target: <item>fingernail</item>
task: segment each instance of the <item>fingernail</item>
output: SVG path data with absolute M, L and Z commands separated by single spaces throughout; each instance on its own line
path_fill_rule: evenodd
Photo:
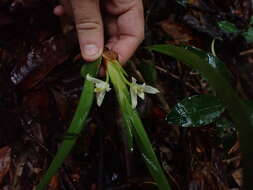
M 88 57 L 97 55 L 99 51 L 98 47 L 96 45 L 92 44 L 89 44 L 85 45 L 83 50 L 84 54 L 84 55 L 88 56 Z

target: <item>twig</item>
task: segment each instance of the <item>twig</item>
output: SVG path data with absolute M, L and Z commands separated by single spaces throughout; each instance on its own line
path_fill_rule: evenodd
M 161 67 L 157 66 L 155 66 L 156 69 L 167 74 L 168 74 L 173 78 L 177 80 L 181 80 L 182 79 L 178 76 L 172 73 Z M 190 88 L 194 90 L 196 93 L 201 93 L 198 89 L 191 85 L 189 82 L 185 81 L 185 85 Z
M 249 54 L 253 54 L 253 49 L 248 49 L 250 50 L 246 50 L 239 53 L 241 54 L 238 55 L 242 56 L 249 55 Z

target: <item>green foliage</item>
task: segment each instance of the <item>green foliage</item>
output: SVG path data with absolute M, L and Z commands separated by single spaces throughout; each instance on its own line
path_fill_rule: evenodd
M 187 7 L 188 3 L 188 1 L 186 0 L 176 0 L 176 4 L 177 3 L 182 6 L 185 7 Z
M 222 21 L 217 23 L 220 29 L 227 33 L 232 33 L 236 35 L 240 35 L 244 37 L 247 42 L 252 43 L 253 41 L 253 26 L 252 28 L 253 20 L 253 16 L 250 21 L 250 23 L 249 27 L 245 30 L 244 31 L 239 29 L 232 23 L 228 21 Z
M 209 95 L 199 95 L 195 96 L 189 97 L 178 103 L 176 105 L 169 114 L 168 114 L 166 119 L 169 124 L 181 126 L 186 127 L 196 127 L 206 125 L 211 123 L 217 119 L 224 111 L 225 109 L 224 105 L 220 100 L 213 96 Z
M 125 122 L 126 122 L 130 132 L 134 137 L 143 158 L 152 176 L 155 180 L 160 190 L 170 190 L 171 188 L 170 186 L 155 154 L 146 132 L 136 110 L 132 108 L 131 104 L 130 95 L 126 85 L 126 80 L 121 67 L 118 62 L 114 61 L 107 64 L 107 70 L 114 87 L 120 107 L 121 112 Z
M 253 41 L 253 29 L 251 26 L 247 31 L 242 33 L 242 35 L 247 41 L 248 42 L 252 43 Z
M 241 31 L 235 26 L 236 25 L 228 21 L 222 21 L 217 23 L 220 29 L 221 29 L 225 32 L 230 33 L 238 33 Z
M 129 91 L 126 85 L 132 85 L 125 79 L 126 73 L 117 61 L 112 61 L 107 64 L 108 76 L 111 80 L 114 86 L 118 99 L 123 118 L 123 122 L 129 147 L 129 151 L 133 151 L 133 137 L 135 137 L 136 142 L 138 146 L 142 156 L 146 164 L 149 169 L 151 174 L 155 180 L 160 190 L 171 190 L 166 177 L 152 148 L 152 146 L 147 135 L 140 119 L 136 110 L 132 108 L 130 96 Z M 66 158 L 75 144 L 78 136 L 79 136 L 83 128 L 94 98 L 94 81 L 101 81 L 93 77 L 92 80 L 86 80 L 84 87 L 77 110 L 75 114 L 69 129 L 68 129 L 66 137 L 63 142 L 51 164 L 45 175 L 35 190 L 43 190 L 47 185 L 50 181 L 51 177 L 55 174 Z M 101 63 L 101 59 L 96 61 L 96 62 L 84 65 L 81 71 L 83 77 L 87 78 L 88 74 L 90 78 L 95 76 Z
M 77 138 L 80 134 L 84 127 L 86 119 L 88 115 L 93 102 L 94 96 L 94 86 L 92 82 L 86 80 L 84 84 L 83 90 L 80 99 L 78 106 L 73 119 L 68 130 L 67 131 L 66 136 L 57 153 L 41 181 L 37 187 L 36 190 L 43 190 L 47 186 L 50 181 L 50 180 L 55 174 L 66 158 L 72 149 L 76 142 Z M 98 59 L 98 60 L 92 63 L 86 64 L 83 67 L 81 72 L 84 77 L 88 73 L 93 76 L 97 74 L 98 69 L 102 59 Z
M 208 53 L 206 53 L 201 50 L 195 48 L 183 47 L 179 47 L 172 45 L 156 45 L 151 47 L 148 49 L 173 57 L 178 60 L 190 67 L 198 71 L 203 76 L 207 79 L 209 83 L 215 91 L 218 98 L 221 99 L 227 108 L 229 115 L 234 122 L 236 127 L 239 132 L 240 142 L 242 154 L 244 182 L 243 187 L 244 190 L 248 190 L 252 188 L 253 184 L 253 167 L 252 163 L 253 157 L 253 151 L 252 147 L 253 139 L 253 126 L 248 109 L 244 102 L 240 99 L 230 84 L 230 82 L 225 74 L 230 72 L 225 68 L 225 64 L 223 67 L 226 71 L 222 71 L 216 64 L 223 64 L 218 58 Z

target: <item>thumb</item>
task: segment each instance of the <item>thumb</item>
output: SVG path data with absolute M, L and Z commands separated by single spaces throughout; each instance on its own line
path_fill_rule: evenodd
M 71 0 L 72 7 L 75 19 L 76 27 L 78 35 L 79 41 L 80 46 L 83 58 L 87 61 L 93 61 L 95 60 L 102 54 L 104 42 L 104 36 L 103 25 L 101 16 L 100 11 L 100 7 L 99 0 Z

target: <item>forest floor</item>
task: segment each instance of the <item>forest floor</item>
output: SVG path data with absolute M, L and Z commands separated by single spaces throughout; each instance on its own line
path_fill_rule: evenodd
M 240 35 L 229 34 L 218 28 L 217 23 L 225 20 L 233 23 L 242 31 L 250 25 L 252 13 L 252 6 L 250 0 L 145 0 L 146 39 L 131 60 L 125 67 L 128 72 L 140 81 L 153 83 L 162 92 L 158 95 L 148 97 L 137 107 L 157 155 L 174 190 L 239 190 L 242 183 L 242 172 L 239 145 L 236 130 L 231 122 L 216 122 L 200 127 L 184 127 L 168 124 L 164 119 L 167 113 L 179 102 L 189 96 L 213 93 L 209 85 L 199 74 L 174 59 L 146 50 L 145 47 L 156 44 L 163 44 L 188 45 L 196 47 L 210 53 L 213 39 L 217 39 L 215 45 L 215 53 L 226 65 L 233 74 L 233 86 L 242 97 L 249 100 L 253 98 L 253 45 Z M 47 168 L 64 136 L 65 132 L 69 125 L 78 102 L 83 83 L 83 79 L 80 74 L 80 69 L 84 62 L 81 58 L 75 32 L 71 31 L 73 25 L 68 23 L 64 17 L 60 19 L 53 14 L 53 8 L 57 3 L 53 0 L 2 0 L 0 4 L 0 189 L 7 190 L 32 190 L 38 183 Z M 157 189 L 137 149 L 131 155 L 126 153 L 121 131 L 120 117 L 114 93 L 110 92 L 100 109 L 94 106 L 89 116 L 86 129 L 80 137 L 73 151 L 57 174 L 51 180 L 49 190 L 77 190 L 89 189 L 90 190 Z

